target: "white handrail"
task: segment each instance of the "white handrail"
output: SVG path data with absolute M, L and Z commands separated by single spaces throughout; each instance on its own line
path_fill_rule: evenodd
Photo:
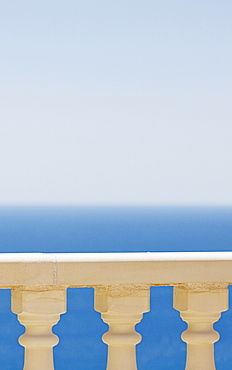
M 170 285 L 190 283 L 206 283 L 221 282 L 232 283 L 232 252 L 192 252 L 152 253 L 146 253 L 56 253 L 52 254 L 40 253 L 19 254 L 15 253 L 9 254 L 0 254 L 0 288 L 27 285 L 46 285 L 79 286 L 94 286 L 104 284 L 131 284 Z
M 149 261 L 153 262 L 157 261 L 228 261 L 232 261 L 232 252 L 130 252 L 123 253 L 121 252 L 116 252 L 114 253 L 0 253 L 0 263 L 33 262 L 54 262 L 54 260 L 58 262 L 108 262 Z

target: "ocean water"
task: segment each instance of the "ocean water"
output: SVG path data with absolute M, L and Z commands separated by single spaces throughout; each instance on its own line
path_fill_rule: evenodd
M 55 206 L 51 207 L 9 207 L 5 206 L 0 208 L 0 243 L 1 253 L 10 252 L 135 252 L 150 251 L 154 252 L 183 251 L 232 251 L 232 208 L 228 207 L 70 207 Z M 99 314 L 93 310 L 93 288 L 82 289 L 68 289 L 68 305 L 67 313 L 61 316 L 60 322 L 54 327 L 54 331 L 60 338 L 60 343 L 54 350 L 56 369 L 104 370 L 106 366 L 107 348 L 100 338 L 107 330 L 107 325 L 102 322 Z M 152 287 L 151 292 L 151 312 L 144 314 L 143 321 L 135 328 L 143 335 L 143 341 L 137 346 L 138 370 L 184 370 L 185 362 L 185 345 L 179 337 L 186 328 L 186 324 L 179 318 L 179 312 L 172 309 L 172 287 Z M 1 322 L 0 341 L 0 361 L 3 369 L 23 369 L 23 349 L 17 342 L 18 337 L 24 332 L 24 327 L 20 325 L 10 308 L 10 290 L 1 290 L 0 318 Z M 215 354 L 218 370 L 232 370 L 232 310 L 228 310 L 214 327 L 221 333 L 221 339 L 215 346 Z

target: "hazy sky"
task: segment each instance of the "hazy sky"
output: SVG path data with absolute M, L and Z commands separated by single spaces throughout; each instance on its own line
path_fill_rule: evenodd
M 104 0 L 23 0 L 0 1 L 0 35 L 1 45 L 0 68 L 0 203 L 49 203 L 160 204 L 232 204 L 232 0 Z

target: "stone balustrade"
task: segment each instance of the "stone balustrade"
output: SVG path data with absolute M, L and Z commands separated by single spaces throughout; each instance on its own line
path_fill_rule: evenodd
M 182 340 L 187 343 L 187 351 L 186 370 L 215 370 L 214 349 L 214 343 L 219 340 L 219 334 L 213 328 L 213 324 L 218 321 L 222 312 L 228 309 L 228 286 L 232 281 L 232 252 L 176 252 L 172 253 L 74 253 L 42 254 L 38 253 L 28 254 L 0 254 L 0 285 L 2 289 L 10 288 L 12 292 L 12 311 L 18 315 L 18 319 L 25 328 L 25 332 L 19 339 L 19 343 L 25 348 L 24 365 L 24 370 L 54 370 L 53 357 L 53 347 L 59 343 L 58 337 L 52 332 L 52 328 L 60 319 L 60 315 L 66 312 L 66 288 L 93 287 L 95 291 L 94 306 L 95 310 L 101 313 L 102 320 L 109 325 L 109 330 L 104 334 L 102 339 L 108 346 L 108 353 L 107 370 L 137 370 L 136 351 L 136 346 L 141 340 L 141 335 L 135 331 L 135 325 L 141 321 L 144 313 L 150 311 L 150 286 L 174 286 L 173 304 L 175 309 L 179 311 L 182 319 L 188 324 L 188 328 L 182 335 Z

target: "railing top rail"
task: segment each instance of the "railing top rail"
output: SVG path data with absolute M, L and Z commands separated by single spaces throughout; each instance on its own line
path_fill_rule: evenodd
M 44 285 L 45 286 L 67 286 L 71 287 L 80 286 L 91 286 L 111 284 L 139 284 L 162 285 L 170 285 L 192 283 L 212 283 L 219 282 L 232 284 L 232 252 L 169 252 L 165 253 L 155 252 L 139 253 L 25 253 L 12 253 L 0 254 L 0 287 L 4 288 L 8 287 Z
M 129 252 L 123 253 L 119 252 L 111 253 L 0 253 L 0 263 L 25 263 L 44 262 L 42 263 L 51 262 L 63 263 L 97 262 L 142 262 L 177 261 L 232 261 L 232 252 L 224 252 L 218 251 L 220 252 Z

